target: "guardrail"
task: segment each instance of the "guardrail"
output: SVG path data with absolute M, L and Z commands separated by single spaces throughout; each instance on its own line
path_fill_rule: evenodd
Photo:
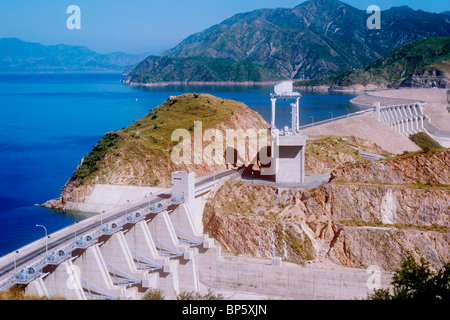
M 365 114 L 369 114 L 373 112 L 372 111 L 371 109 L 369 110 L 364 110 L 337 117 L 333 117 L 333 118 L 315 122 L 310 124 L 304 125 L 299 127 L 299 130 L 301 130 L 317 126 L 329 123 L 343 119 Z

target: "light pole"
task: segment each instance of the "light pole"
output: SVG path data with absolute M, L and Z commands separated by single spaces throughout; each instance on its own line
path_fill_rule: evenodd
M 45 232 L 45 239 L 46 251 L 46 255 L 48 255 L 48 243 L 47 238 L 48 240 L 47 231 L 47 230 L 45 226 L 41 225 L 37 225 L 35 226 L 44 228 Z
M 75 221 L 74 226 L 75 224 L 75 238 L 77 235 L 77 227 L 78 221 Z
M 16 260 L 17 254 L 18 256 L 19 251 L 18 250 L 15 252 L 16 254 L 14 257 L 14 272 L 17 273 Z

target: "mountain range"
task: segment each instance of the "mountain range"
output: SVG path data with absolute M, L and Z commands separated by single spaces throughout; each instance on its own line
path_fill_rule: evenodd
M 106 72 L 118 71 L 122 72 L 126 69 L 132 67 L 144 58 L 146 55 L 136 55 L 119 52 L 104 54 L 97 53 L 82 46 L 75 46 L 62 44 L 58 45 L 45 45 L 37 43 L 26 42 L 16 38 L 2 38 L 0 41 L 0 72 L 4 73 L 25 72 L 68 72 L 72 71 L 99 72 L 99 71 Z
M 253 81 L 258 82 L 277 81 L 281 79 L 306 80 L 363 68 L 386 56 L 396 48 L 419 39 L 450 36 L 450 15 L 448 11 L 439 14 L 410 9 L 406 6 L 396 7 L 381 11 L 381 29 L 369 29 L 367 25 L 368 13 L 337 0 L 308 0 L 293 8 L 260 9 L 235 15 L 201 32 L 193 34 L 159 56 L 134 55 L 123 53 L 100 54 L 81 46 L 57 45 L 47 45 L 25 42 L 14 38 L 0 39 L 0 72 L 114 71 L 127 72 L 123 82 L 137 84 L 169 82 L 238 82 Z
M 189 36 L 175 47 L 163 53 L 164 57 L 181 58 L 203 56 L 255 63 L 269 68 L 282 77 L 288 79 L 311 79 L 334 73 L 343 72 L 353 68 L 362 68 L 387 54 L 396 47 L 418 39 L 450 35 L 450 19 L 448 14 L 439 14 L 413 10 L 406 6 L 392 8 L 381 12 L 381 29 L 368 29 L 366 22 L 370 15 L 364 10 L 360 10 L 337 0 L 309 0 L 293 8 L 262 9 L 236 15 L 201 32 Z

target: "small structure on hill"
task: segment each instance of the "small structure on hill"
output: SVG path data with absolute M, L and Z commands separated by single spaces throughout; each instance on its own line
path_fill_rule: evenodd
M 301 94 L 293 91 L 293 87 L 292 82 L 286 81 L 274 86 L 274 92 L 270 96 L 272 110 L 271 113 L 271 125 L 272 145 L 271 150 L 272 165 L 270 169 L 275 177 L 275 182 L 286 183 L 304 183 L 305 179 L 304 166 L 305 168 L 305 149 L 307 136 L 300 133 L 299 126 L 299 102 Z M 296 102 L 290 104 L 291 110 L 291 129 L 287 125 L 281 130 L 277 129 L 275 124 L 276 112 L 276 105 L 277 99 L 292 100 Z

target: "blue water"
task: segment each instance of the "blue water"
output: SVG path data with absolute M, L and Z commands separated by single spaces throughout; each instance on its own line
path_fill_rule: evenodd
M 148 88 L 134 88 L 120 83 L 122 76 L 118 74 L 30 74 L 26 75 L 0 75 L 0 257 L 43 236 L 45 231 L 35 224 L 45 225 L 49 234 L 90 216 L 89 214 L 73 213 L 58 213 L 33 205 L 58 197 L 63 186 L 75 169 L 81 158 L 90 151 L 104 133 L 121 129 L 147 114 L 150 110 L 162 103 L 171 95 L 178 95 L 186 92 L 209 93 L 223 98 L 241 101 L 262 115 L 265 120 L 270 122 L 270 103 L 268 95 L 272 88 L 268 86 L 239 87 L 235 86 L 172 86 Z M 301 124 L 306 124 L 312 121 L 320 121 L 331 117 L 330 111 L 334 117 L 351 112 L 358 108 L 347 102 L 354 96 L 304 93 L 301 100 L 300 119 Z M 289 125 L 290 113 L 289 102 L 278 101 L 277 126 Z

